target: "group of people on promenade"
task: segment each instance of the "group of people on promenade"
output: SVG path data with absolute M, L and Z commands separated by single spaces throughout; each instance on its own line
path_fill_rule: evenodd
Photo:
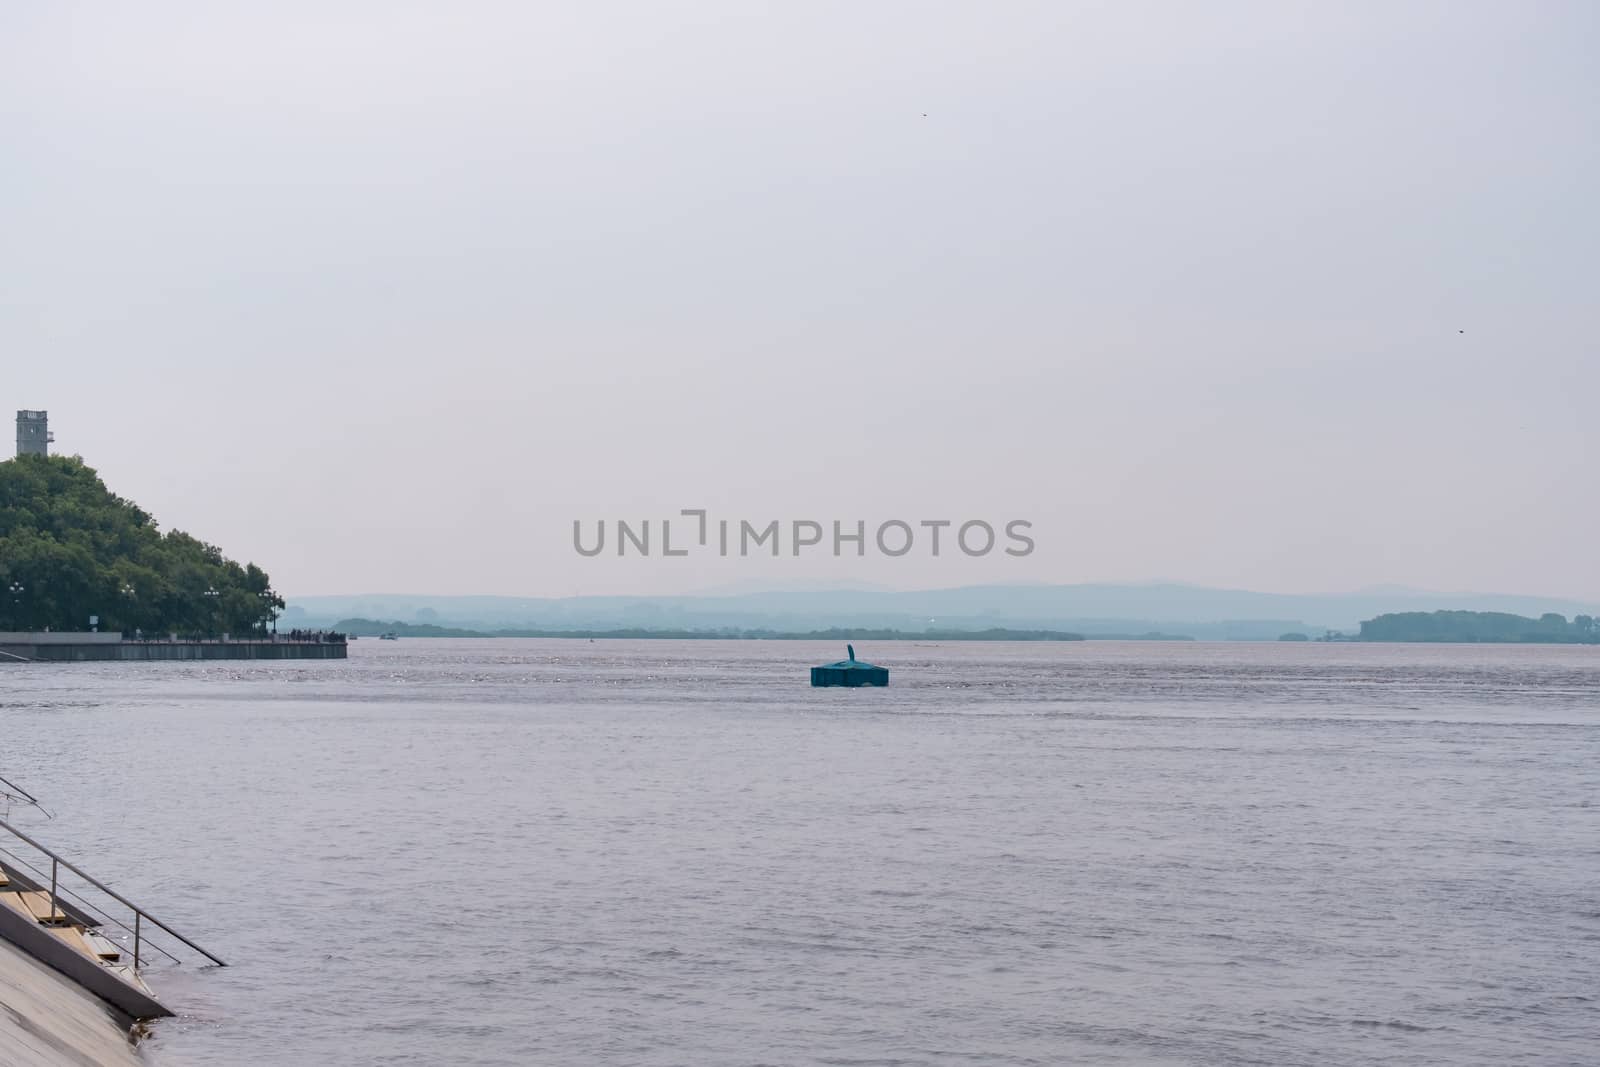
M 294 641 L 343 644 L 347 642 L 347 634 L 333 631 L 309 630 L 293 629 L 284 634 L 277 635 L 280 639 L 285 637 L 289 640 Z

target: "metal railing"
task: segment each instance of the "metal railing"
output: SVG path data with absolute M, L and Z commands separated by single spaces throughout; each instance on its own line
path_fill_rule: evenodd
M 57 899 L 72 898 L 87 911 L 131 934 L 133 938 L 133 968 L 139 970 L 144 941 L 143 924 L 149 922 L 218 966 L 227 966 L 225 961 L 179 933 L 153 915 L 94 878 L 72 863 L 2 819 L 0 827 L 50 859 L 49 890 L 49 916 L 57 916 Z M 78 893 L 60 885 L 59 873 L 64 868 L 133 912 L 132 928 L 88 902 Z M 42 886 L 44 875 L 41 870 L 1 846 L 0 851 L 39 877 Z M 179 958 L 152 941 L 151 946 L 176 963 Z
M 225 646 L 244 645 L 268 645 L 290 642 L 274 642 L 269 640 L 224 638 L 211 636 L 180 636 L 175 638 L 169 637 L 152 638 L 148 637 L 139 638 L 124 636 L 121 645 L 159 646 L 221 645 Z
M 135 929 L 113 915 L 109 914 L 67 886 L 58 884 L 57 888 L 61 899 L 71 898 L 81 910 L 95 920 L 98 925 L 110 924 L 120 929 L 129 937 L 134 937 Z M 36 883 L 30 878 L 23 877 L 37 887 L 42 887 L 49 876 L 12 850 L 0 845 L 0 855 L 11 861 L 14 877 L 24 868 L 40 880 Z M 174 963 L 182 963 L 179 958 L 153 941 L 142 947 L 153 948 Z M 52 913 L 58 910 L 52 905 Z

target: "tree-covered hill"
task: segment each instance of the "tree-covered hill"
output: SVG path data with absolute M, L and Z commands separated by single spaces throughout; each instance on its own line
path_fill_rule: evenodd
M 179 531 L 160 532 L 151 515 L 109 491 L 95 472 L 76 457 L 23 456 L 0 463 L 0 630 L 86 630 L 91 616 L 99 616 L 101 630 L 188 635 L 228 633 L 241 637 L 257 631 L 283 607 L 284 601 L 271 589 L 268 575 L 253 563 L 243 566 L 224 557 L 220 549 Z

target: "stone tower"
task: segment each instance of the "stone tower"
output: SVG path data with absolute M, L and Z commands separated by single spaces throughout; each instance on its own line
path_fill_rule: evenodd
M 27 455 L 48 455 L 48 445 L 54 440 L 48 429 L 48 412 L 21 410 L 17 412 L 17 427 L 16 450 L 18 456 Z

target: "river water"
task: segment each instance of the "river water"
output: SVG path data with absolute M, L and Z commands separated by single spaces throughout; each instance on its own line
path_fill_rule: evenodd
M 228 968 L 152 967 L 150 981 L 181 1016 L 158 1023 L 144 1053 L 154 1067 L 200 1065 L 1313 1064 L 1573 1064 L 1600 1059 L 1600 648 L 1245 644 L 882 644 L 857 651 L 893 671 L 888 690 L 811 690 L 806 669 L 843 649 L 795 642 L 362 641 L 347 662 L 15 666 L 0 669 L 0 710 L 8 730 L 0 771 L 40 797 L 55 819 L 13 805 L 12 819 L 231 963 Z

